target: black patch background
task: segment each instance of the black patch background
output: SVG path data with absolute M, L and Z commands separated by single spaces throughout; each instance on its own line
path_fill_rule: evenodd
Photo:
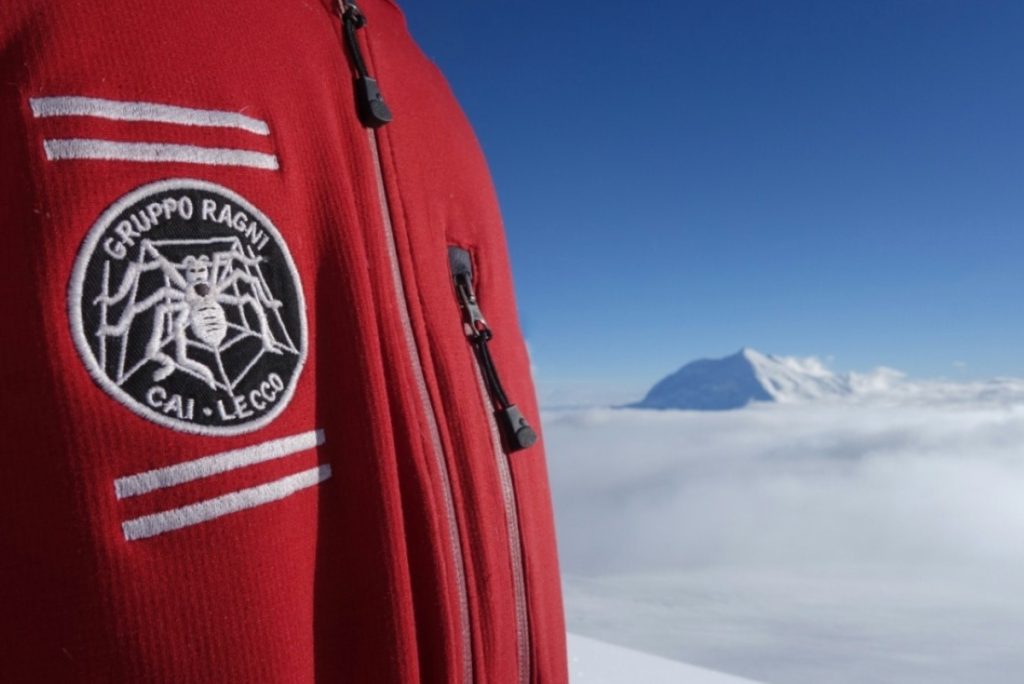
M 191 374 L 176 369 L 171 375 L 159 382 L 153 381 L 153 373 L 161 367 L 160 363 L 149 360 L 120 387 L 140 404 L 175 421 L 180 420 L 175 413 L 166 414 L 146 403 L 146 393 L 154 384 L 163 387 L 169 398 L 173 394 L 196 399 L 193 419 L 180 422 L 217 428 L 244 425 L 276 409 L 287 398 L 292 380 L 305 345 L 300 309 L 302 305 L 283 247 L 265 223 L 247 208 L 214 190 L 203 188 L 176 187 L 155 192 L 127 207 L 109 221 L 96 242 L 84 275 L 81 300 L 75 304 L 80 308 L 84 336 L 99 367 L 100 343 L 97 333 L 101 324 L 101 305 L 92 303 L 102 291 L 104 262 L 111 264 L 107 294 L 115 293 L 130 263 L 137 261 L 142 240 L 238 238 L 244 248 L 251 244 L 244 234 L 226 224 L 202 220 L 202 200 L 207 197 L 217 202 L 217 216 L 225 204 L 231 205 L 232 215 L 242 212 L 270 238 L 261 251 L 253 247 L 254 254 L 265 258 L 260 267 L 272 297 L 283 303 L 278 311 L 298 354 L 285 350 L 280 354 L 265 353 L 236 386 L 233 394 L 245 396 L 271 373 L 278 373 L 285 386 L 264 410 L 258 411 L 247 402 L 248 417 L 239 418 L 232 397 L 222 387 L 215 390 Z M 122 260 L 112 258 L 102 247 L 107 237 L 121 240 L 113 229 L 124 219 L 152 203 L 189 196 L 193 203 L 192 218 L 184 221 L 177 212 L 140 236 Z M 144 358 L 155 314 L 155 306 L 135 317 L 127 334 L 125 369 L 129 369 Z M 261 339 L 249 337 L 234 345 L 222 354 L 223 364 L 232 378 L 263 348 Z M 160 246 L 160 252 L 176 263 L 188 255 L 198 256 L 224 250 L 225 246 L 211 245 Z M 119 337 L 108 337 L 106 367 L 101 370 L 116 385 L 120 352 Z M 140 301 L 164 284 L 163 270 L 157 269 L 139 274 Z M 188 357 L 210 367 L 218 381 L 222 380 L 212 353 L 189 345 Z M 107 308 L 107 323 L 115 326 L 131 296 Z M 276 341 L 286 344 L 272 310 L 267 307 L 266 314 Z M 223 305 L 230 323 L 240 323 L 237 308 L 232 305 Z M 226 411 L 236 413 L 235 417 L 223 421 L 217 410 L 217 400 L 222 401 Z M 258 328 L 251 307 L 246 307 L 251 327 Z M 173 345 L 166 345 L 163 351 L 174 358 Z M 194 334 L 188 329 L 187 338 L 196 342 Z M 204 415 L 203 408 L 211 408 L 211 416 Z

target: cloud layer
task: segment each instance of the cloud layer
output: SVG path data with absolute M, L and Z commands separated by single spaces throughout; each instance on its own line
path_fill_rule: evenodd
M 913 384 L 900 376 L 873 374 L 871 388 L 849 401 L 824 404 L 763 405 L 726 413 L 594 409 L 548 413 L 545 423 L 569 605 L 570 627 L 580 632 L 771 682 L 1017 682 L 1024 674 L 1024 654 L 1018 649 L 1024 627 L 1024 529 L 1024 383 L 1009 380 L 971 385 L 937 382 Z

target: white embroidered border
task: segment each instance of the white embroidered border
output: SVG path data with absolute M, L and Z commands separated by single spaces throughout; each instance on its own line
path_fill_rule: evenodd
M 236 166 L 270 170 L 276 170 L 280 167 L 276 155 L 248 150 L 225 148 L 216 148 L 179 144 L 144 142 L 120 142 L 96 139 L 46 139 L 43 146 L 48 160 L 91 159 L 158 163 L 163 162 L 180 162 L 193 164 L 219 166 Z
M 266 215 L 238 194 L 220 185 L 195 179 L 177 178 L 157 182 L 142 186 L 125 195 L 104 211 L 90 229 L 78 253 L 69 283 L 68 298 L 69 319 L 73 339 L 90 375 L 104 390 L 130 410 L 161 425 L 180 431 L 206 435 L 234 435 L 248 433 L 264 427 L 277 417 L 290 402 L 307 357 L 308 347 L 308 331 L 306 307 L 301 280 L 287 245 L 277 228 Z M 168 190 L 191 189 L 202 189 L 222 194 L 243 207 L 262 223 L 279 244 L 294 283 L 299 307 L 300 329 L 300 356 L 290 381 L 273 409 L 254 421 L 232 426 L 206 426 L 175 420 L 137 401 L 110 379 L 99 365 L 88 343 L 79 304 L 83 293 L 85 274 L 92 254 L 107 225 L 127 207 L 152 194 Z
M 317 485 L 331 477 L 331 468 L 328 463 L 261 485 L 236 491 L 214 498 L 201 501 L 188 505 L 128 520 L 122 523 L 123 534 L 127 541 L 143 539 L 204 522 L 233 513 L 279 500 L 304 489 Z
M 265 136 L 270 134 L 267 122 L 235 112 L 191 108 L 147 102 L 123 101 L 76 96 L 50 96 L 46 97 L 30 98 L 29 103 L 35 118 L 49 117 L 78 116 L 102 118 L 111 120 L 156 122 L 195 126 L 234 128 Z
M 207 456 L 197 459 L 118 478 L 114 482 L 116 497 L 122 499 L 140 495 L 159 489 L 173 486 L 255 464 L 278 459 L 325 444 L 325 433 L 321 428 L 307 432 L 265 442 L 251 446 Z

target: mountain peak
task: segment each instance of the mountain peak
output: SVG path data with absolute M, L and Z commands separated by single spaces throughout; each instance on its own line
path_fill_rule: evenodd
M 736 355 L 744 358 L 754 363 L 766 360 L 771 357 L 762 353 L 751 347 L 743 346 Z
M 848 395 L 851 391 L 850 379 L 833 373 L 817 358 L 780 357 L 766 354 L 745 346 L 732 355 L 717 359 L 703 359 L 691 362 L 655 384 L 642 401 L 630 405 L 638 408 L 716 410 L 739 408 L 753 402 L 790 402 Z

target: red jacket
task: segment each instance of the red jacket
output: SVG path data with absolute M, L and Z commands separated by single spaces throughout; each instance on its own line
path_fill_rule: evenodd
M 367 0 L 343 18 L 326 0 L 189 0 L 185 2 L 4 0 L 0 8 L 0 291 L 4 305 L 0 362 L 0 681 L 416 682 L 558 682 L 566 680 L 563 619 L 550 498 L 527 355 L 520 333 L 498 206 L 478 144 L 440 74 L 411 41 L 399 9 L 387 0 Z

